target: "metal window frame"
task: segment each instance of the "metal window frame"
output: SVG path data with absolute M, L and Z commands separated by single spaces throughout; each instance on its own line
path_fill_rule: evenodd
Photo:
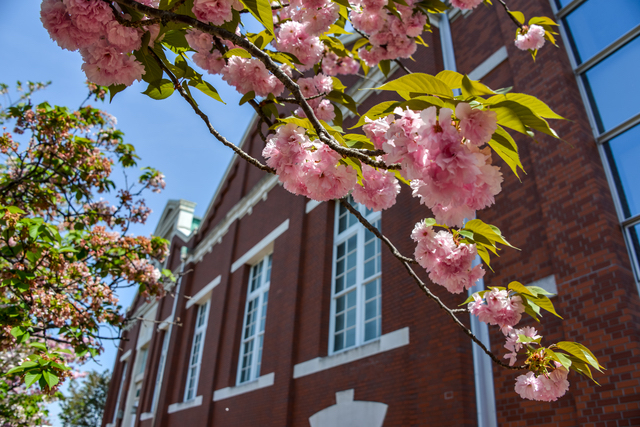
M 199 377 L 202 363 L 202 359 L 209 315 L 210 301 L 208 300 L 199 306 L 197 314 L 196 313 L 195 326 L 193 336 L 192 343 L 187 371 L 183 401 L 185 402 L 193 400 L 197 397 L 197 389 L 199 382 Z M 188 399 L 190 372 L 193 366 L 196 368 L 194 378 L 194 386 L 193 388 L 194 392 L 192 397 Z M 198 351 L 197 360 L 195 364 L 191 363 L 194 355 L 195 345 L 198 334 L 202 334 Z M 202 309 L 205 310 L 204 315 L 204 320 L 202 325 L 198 325 Z
M 575 0 L 562 8 L 558 8 L 555 0 L 550 0 L 550 4 L 558 22 L 561 37 L 565 45 L 565 50 L 570 61 L 583 103 L 585 107 L 594 138 L 598 146 L 598 150 L 613 199 L 616 212 L 626 245 L 627 251 L 634 273 L 638 292 L 640 293 L 640 263 L 638 259 L 640 254 L 636 254 L 630 236 L 630 228 L 640 222 L 640 215 L 627 218 L 620 202 L 621 198 L 614 180 L 611 166 L 604 150 L 604 144 L 635 126 L 640 124 L 640 112 L 622 122 L 611 129 L 601 133 L 599 131 L 593 106 L 584 83 L 583 77 L 587 71 L 594 67 L 622 48 L 628 43 L 640 36 L 640 24 L 634 27 L 581 64 L 577 63 L 569 37 L 569 29 L 565 27 L 564 18 L 588 0 Z
M 365 297 L 364 286 L 376 280 L 381 280 L 381 271 L 369 277 L 364 280 L 364 250 L 366 229 L 359 221 L 339 233 L 339 227 L 340 203 L 337 202 L 335 207 L 331 285 L 331 299 L 329 333 L 328 354 L 332 355 L 341 353 L 378 339 L 382 335 L 364 342 L 365 310 Z M 354 345 L 336 351 L 334 347 L 335 337 L 336 303 L 337 299 L 353 291 L 356 291 L 356 337 Z M 336 266 L 337 262 L 337 247 L 355 235 L 357 235 L 356 283 L 352 288 L 344 289 L 340 293 L 335 293 Z M 372 224 L 381 220 L 381 212 L 372 212 L 366 215 L 366 208 L 358 203 L 357 208 L 364 217 Z M 380 324 L 382 324 L 382 300 L 380 299 Z M 380 283 L 380 298 L 382 291 L 382 283 Z
M 272 269 L 272 253 L 269 253 L 251 267 L 250 275 L 247 286 L 247 295 L 241 332 L 241 338 L 236 380 L 236 385 L 246 384 L 259 379 L 258 364 L 262 364 L 258 357 L 259 350 L 258 345 L 260 336 L 264 336 L 265 331 L 260 331 L 261 312 L 263 307 L 265 294 L 270 290 L 271 274 L 269 274 L 269 279 L 267 282 L 267 269 Z M 244 338 L 244 332 L 247 325 L 247 312 L 250 302 L 257 300 L 256 326 L 253 334 L 248 338 Z M 242 361 L 245 354 L 244 349 L 245 342 L 254 341 L 253 353 L 251 363 L 249 370 L 249 377 L 245 381 L 241 381 L 242 369 Z M 255 290 L 251 292 L 251 285 L 254 275 L 254 268 L 260 264 L 264 262 L 260 282 Z M 265 316 L 265 326 L 266 324 L 266 314 Z

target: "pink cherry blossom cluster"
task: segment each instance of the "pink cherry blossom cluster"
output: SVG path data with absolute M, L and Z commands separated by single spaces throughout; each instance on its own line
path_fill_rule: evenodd
M 389 208 L 395 204 L 397 195 L 401 189 L 397 179 L 392 172 L 374 168 L 366 164 L 362 164 L 362 185 L 356 185 L 352 194 L 355 201 L 374 211 L 379 211 Z
M 509 365 L 512 367 L 517 359 L 517 354 L 523 347 L 523 343 L 518 341 L 520 335 L 526 336 L 532 340 L 536 340 L 542 336 L 537 335 L 537 331 L 535 328 L 526 326 L 520 329 L 516 329 L 512 328 L 506 334 L 506 342 L 504 347 L 511 352 L 504 356 L 505 359 L 509 359 Z
M 307 98 L 313 97 L 322 94 L 327 94 L 333 90 L 333 81 L 331 77 L 321 74 L 315 75 L 317 76 L 306 78 L 300 78 L 297 82 L 304 97 Z M 335 118 L 334 106 L 327 100 L 322 97 L 313 98 L 308 100 L 308 104 L 313 110 L 317 118 L 328 122 Z M 304 118 L 307 116 L 301 108 L 297 108 L 295 112 L 300 117 Z
M 485 272 L 481 265 L 473 266 L 473 261 L 477 254 L 475 245 L 455 242 L 451 233 L 443 230 L 436 233 L 431 226 L 427 226 L 424 222 L 420 222 L 415 225 L 411 237 L 417 244 L 414 254 L 417 262 L 429 272 L 429 278 L 435 283 L 445 287 L 450 293 L 459 293 L 473 286 L 475 282 L 484 276 Z
M 82 68 L 90 82 L 105 86 L 123 84 L 129 86 L 135 81 L 140 80 L 145 71 L 144 66 L 129 53 L 140 48 L 142 36 L 148 30 L 151 35 L 151 46 L 159 32 L 159 25 L 137 28 L 130 28 L 117 23 L 110 5 L 101 0 L 43 0 L 41 7 L 41 20 L 51 37 L 61 48 L 74 51 L 79 49 L 84 61 Z M 128 15 L 121 15 L 123 19 L 128 19 Z M 145 3 L 156 4 L 147 0 Z
M 221 53 L 214 44 L 213 36 L 191 28 L 187 33 L 186 38 L 189 44 L 196 52 L 192 58 L 196 64 L 211 74 L 221 74 L 223 79 L 230 85 L 235 87 L 239 93 L 245 94 L 252 91 L 258 96 L 265 97 L 272 93 L 277 96 L 283 92 L 284 84 L 268 71 L 265 66 L 260 60 L 253 58 L 243 58 L 239 56 L 233 56 L 226 62 Z M 284 64 L 283 69 L 287 74 L 291 75 L 290 68 Z M 229 42 L 227 47 L 233 47 Z
M 525 375 L 521 375 L 516 378 L 515 390 L 522 398 L 531 400 L 551 402 L 556 400 L 564 395 L 568 389 L 570 384 L 567 379 L 568 375 L 568 370 L 563 367 L 559 363 L 555 362 L 557 368 L 548 373 L 537 375 L 533 372 L 529 372 Z
M 239 11 L 245 8 L 239 0 L 195 0 L 192 10 L 196 18 L 204 22 L 219 26 L 233 19 L 233 10 Z
M 512 328 L 521 320 L 522 314 L 525 310 L 522 299 L 519 295 L 510 295 L 509 291 L 493 288 L 484 294 L 484 297 L 480 297 L 477 293 L 473 295 L 474 301 L 468 304 L 468 308 L 471 314 L 477 316 L 480 321 L 491 325 L 495 325 L 499 326 L 505 335 L 509 334 Z
M 497 115 L 490 111 L 474 110 L 467 104 L 461 102 L 456 109 L 460 123 L 460 132 L 452 123 L 452 109 L 441 108 L 438 116 L 436 107 L 430 107 L 418 113 L 409 109 L 405 110 L 397 108 L 394 112 L 399 118 L 392 115 L 372 121 L 368 118 L 363 130 L 377 148 L 388 153 L 383 157 L 388 164 L 399 162 L 402 166 L 401 174 L 411 181 L 414 197 L 420 197 L 422 203 L 431 209 L 439 223 L 461 226 L 465 218 L 472 218 L 477 210 L 491 206 L 495 201 L 494 197 L 501 191 L 502 176 L 498 167 L 491 165 L 491 156 L 489 147 L 482 150 L 477 147 L 488 141 L 497 127 Z
M 542 48 L 545 43 L 545 31 L 543 27 L 534 24 L 528 27 L 524 26 L 520 34 L 517 35 L 515 42 L 516 47 L 524 51 L 529 50 L 536 50 Z
M 320 61 L 325 49 L 324 45 L 318 36 L 327 31 L 330 27 L 339 17 L 339 5 L 329 0 L 292 0 L 287 7 L 282 8 L 275 13 L 274 19 L 279 25 L 276 30 L 276 39 L 274 44 L 278 50 L 292 54 L 302 63 L 297 67 L 302 71 L 307 70 Z
M 370 47 L 363 47 L 358 50 L 359 57 L 369 66 L 374 66 L 383 60 L 390 60 L 398 58 L 408 58 L 417 50 L 416 38 L 422 33 L 428 17 L 419 11 L 414 11 L 413 7 L 416 2 L 415 0 L 407 0 L 406 5 L 396 4 L 400 17 L 391 14 L 383 7 L 387 5 L 387 0 L 357 0 L 352 2 L 355 8 L 349 15 L 354 28 L 369 35 Z
M 270 167 L 276 169 L 279 179 L 287 190 L 295 194 L 303 195 L 315 200 L 324 201 L 344 197 L 356 185 L 357 173 L 353 168 L 339 163 L 341 156 L 325 144 L 317 140 L 312 142 L 306 134 L 304 129 L 293 124 L 288 124 L 278 127 L 275 134 L 270 136 L 262 154 Z
M 356 74 L 360 67 L 359 62 L 350 56 L 339 57 L 336 53 L 327 50 L 322 60 L 322 70 L 324 74 L 334 76 L 341 74 L 347 75 L 350 74 Z
M 463 10 L 469 10 L 473 9 L 483 2 L 483 0 L 451 0 L 451 3 L 453 6 Z

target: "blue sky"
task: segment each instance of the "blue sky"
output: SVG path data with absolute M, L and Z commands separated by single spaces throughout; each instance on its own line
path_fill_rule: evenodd
M 134 233 L 147 235 L 152 233 L 167 201 L 171 199 L 186 199 L 197 203 L 196 215 L 202 216 L 231 158 L 232 150 L 223 146 L 208 133 L 204 124 L 177 93 L 162 101 L 155 101 L 140 93 L 147 88 L 143 82 L 135 84 L 115 97 L 111 104 L 93 104 L 118 118 L 118 128 L 125 133 L 125 141 L 134 145 L 141 159 L 138 167 L 153 166 L 165 174 L 166 188 L 161 194 L 149 193 L 145 200 L 153 211 L 146 225 L 133 228 Z M 49 37 L 39 21 L 40 2 L 36 0 L 20 1 L 1 0 L 0 5 L 0 39 L 3 45 L 3 65 L 0 69 L 0 82 L 14 85 L 16 81 L 52 81 L 52 85 L 34 98 L 35 103 L 46 100 L 53 104 L 76 108 L 86 97 L 85 76 L 80 67 L 82 63 L 79 53 L 62 50 Z M 207 80 L 217 88 L 226 105 L 193 93 L 201 107 L 209 116 L 214 126 L 230 141 L 239 142 L 254 112 L 248 104 L 237 106 L 241 96 L 215 75 Z M 98 358 L 99 365 L 91 361 L 84 369 L 112 369 L 116 351 L 115 344 L 105 342 L 105 353 Z M 121 305 L 128 306 L 133 296 L 132 291 L 120 295 Z M 55 416 L 51 418 L 54 426 L 61 425 Z M 57 413 L 57 405 L 51 405 L 52 412 Z

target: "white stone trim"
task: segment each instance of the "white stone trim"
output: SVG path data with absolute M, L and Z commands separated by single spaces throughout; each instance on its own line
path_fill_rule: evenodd
M 115 427 L 116 424 L 114 423 L 108 423 L 104 426 L 107 427 Z
M 247 214 L 251 214 L 254 206 L 262 200 L 266 200 L 268 192 L 278 184 L 278 177 L 274 175 L 269 175 L 264 178 L 244 197 L 235 205 L 231 208 L 225 217 L 218 224 L 215 228 L 213 228 L 194 250 L 192 255 L 187 259 L 187 263 L 192 262 L 196 263 L 201 261 L 206 254 L 212 250 L 213 246 L 222 242 L 222 239 L 227 232 L 231 224 L 236 220 L 241 218 Z
M 201 305 L 205 302 L 210 299 L 213 290 L 221 281 L 221 275 L 219 275 L 208 284 L 189 299 L 186 304 L 186 309 L 188 309 L 194 305 Z
M 272 248 L 273 243 L 275 239 L 285 232 L 289 227 L 289 219 L 287 219 L 259 242 L 233 263 L 230 271 L 233 273 L 245 264 L 257 261 L 266 255 Z
M 307 214 L 313 210 L 316 207 L 322 203 L 322 202 L 314 200 L 309 200 L 311 201 L 308 201 L 305 207 L 305 213 Z
M 154 414 L 152 413 L 154 412 L 146 412 L 141 414 L 139 419 L 140 421 L 144 421 L 150 419 L 152 419 Z
M 131 355 L 132 351 L 133 350 L 129 349 L 120 357 L 119 361 L 122 362 L 126 361 Z
M 409 328 L 407 327 L 383 335 L 376 341 L 362 345 L 353 349 L 329 356 L 312 359 L 298 364 L 294 366 L 293 378 L 295 379 L 320 372 L 326 370 L 355 361 L 381 353 L 410 344 L 409 343 Z
M 496 68 L 499 65 L 508 58 L 508 53 L 506 48 L 507 47 L 503 46 L 495 52 L 472 71 L 468 75 L 469 79 L 474 80 L 479 80 L 483 78 Z
M 169 329 L 169 325 L 173 322 L 173 315 L 170 315 L 164 320 L 160 323 L 157 329 L 160 331 L 160 330 L 164 330 L 165 331 Z
M 203 401 L 202 394 L 189 401 L 184 402 L 180 402 L 169 405 L 168 409 L 168 413 L 171 414 L 180 411 L 195 407 L 201 406 Z
M 264 388 L 274 385 L 275 373 L 271 373 L 259 377 L 254 381 L 237 386 L 228 387 L 214 391 L 213 401 L 218 401 Z
M 134 383 L 137 383 L 143 380 L 144 378 L 144 372 L 141 373 L 135 376 L 134 381 Z

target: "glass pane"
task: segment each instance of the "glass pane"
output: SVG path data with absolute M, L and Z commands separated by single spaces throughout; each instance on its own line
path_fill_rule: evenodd
M 348 255 L 347 260 L 347 268 L 349 268 L 350 269 L 355 267 L 357 262 L 357 251 L 354 251 Z
M 347 311 L 347 319 L 346 319 L 348 327 L 355 326 L 356 320 L 356 312 L 355 308 L 353 308 Z
M 336 300 L 336 312 L 340 312 L 344 311 L 345 307 L 345 302 L 346 298 L 344 295 Z
M 377 299 L 375 299 L 370 301 L 365 304 L 365 320 L 368 320 L 377 317 L 378 313 L 377 304 Z
M 353 235 L 348 241 L 347 244 L 348 248 L 348 252 L 352 252 L 352 251 L 356 250 L 357 244 L 357 235 Z
M 257 358 L 257 365 L 255 377 L 259 377 L 260 373 L 261 361 L 262 352 L 263 348 L 263 336 L 262 334 L 259 338 L 259 348 Z
M 339 333 L 335 335 L 334 340 L 334 351 L 337 351 L 342 349 L 343 347 L 344 349 L 344 343 L 343 341 L 344 335 L 343 333 Z
M 347 274 L 346 282 L 346 286 L 347 288 L 352 286 L 355 285 L 356 281 L 356 269 L 352 270 Z
M 347 296 L 347 307 L 350 308 L 355 306 L 356 302 L 356 292 L 354 291 L 355 292 L 350 292 Z
M 267 261 L 267 268 L 265 276 L 265 283 L 269 283 L 270 282 L 272 263 L 272 255 L 269 255 Z
M 341 292 L 344 288 L 344 279 L 345 279 L 344 275 L 337 278 L 336 277 L 335 289 L 335 293 Z
M 365 257 L 364 255 L 365 260 L 367 260 L 374 256 L 376 253 L 376 247 L 375 242 L 371 241 L 369 241 L 369 242 L 365 244 Z
M 343 244 L 338 245 L 337 252 L 337 258 L 341 258 L 344 257 L 345 253 L 346 244 L 345 243 L 341 243 Z
M 365 263 L 364 270 L 364 277 L 365 279 L 375 274 L 376 272 L 376 260 L 375 258 Z
M 369 300 L 372 298 L 376 297 L 378 294 L 378 286 L 379 280 L 377 280 L 370 283 L 365 286 L 365 300 Z
M 587 71 L 584 75 L 583 79 L 589 93 L 600 132 L 604 132 L 616 126 L 639 112 L 636 100 L 640 95 L 640 81 L 637 77 L 637 71 L 640 67 L 640 36 L 636 38 Z
M 565 23 L 568 25 L 578 64 L 590 58 L 629 31 L 640 23 L 640 0 L 616 0 L 615 7 L 611 7 L 611 0 L 587 0 L 565 18 Z
M 338 233 L 340 233 L 347 229 L 347 217 L 346 215 L 339 217 L 339 222 Z
M 336 265 L 336 275 L 340 275 L 340 274 L 344 273 L 345 265 L 345 261 L 346 260 L 342 259 L 338 261 Z
M 355 345 L 355 328 L 351 329 L 346 332 L 346 343 L 345 347 L 350 347 Z
M 365 336 L 364 340 L 367 341 L 376 338 L 380 335 L 378 326 L 380 322 L 379 323 L 379 318 L 374 320 L 366 323 L 365 326 Z
M 640 159 L 640 125 L 638 125 L 607 142 L 604 146 L 620 198 L 625 217 L 627 218 L 640 213 L 640 169 L 638 166 L 638 159 Z
M 344 314 L 340 314 L 336 316 L 335 329 L 336 332 L 340 331 L 344 329 Z

